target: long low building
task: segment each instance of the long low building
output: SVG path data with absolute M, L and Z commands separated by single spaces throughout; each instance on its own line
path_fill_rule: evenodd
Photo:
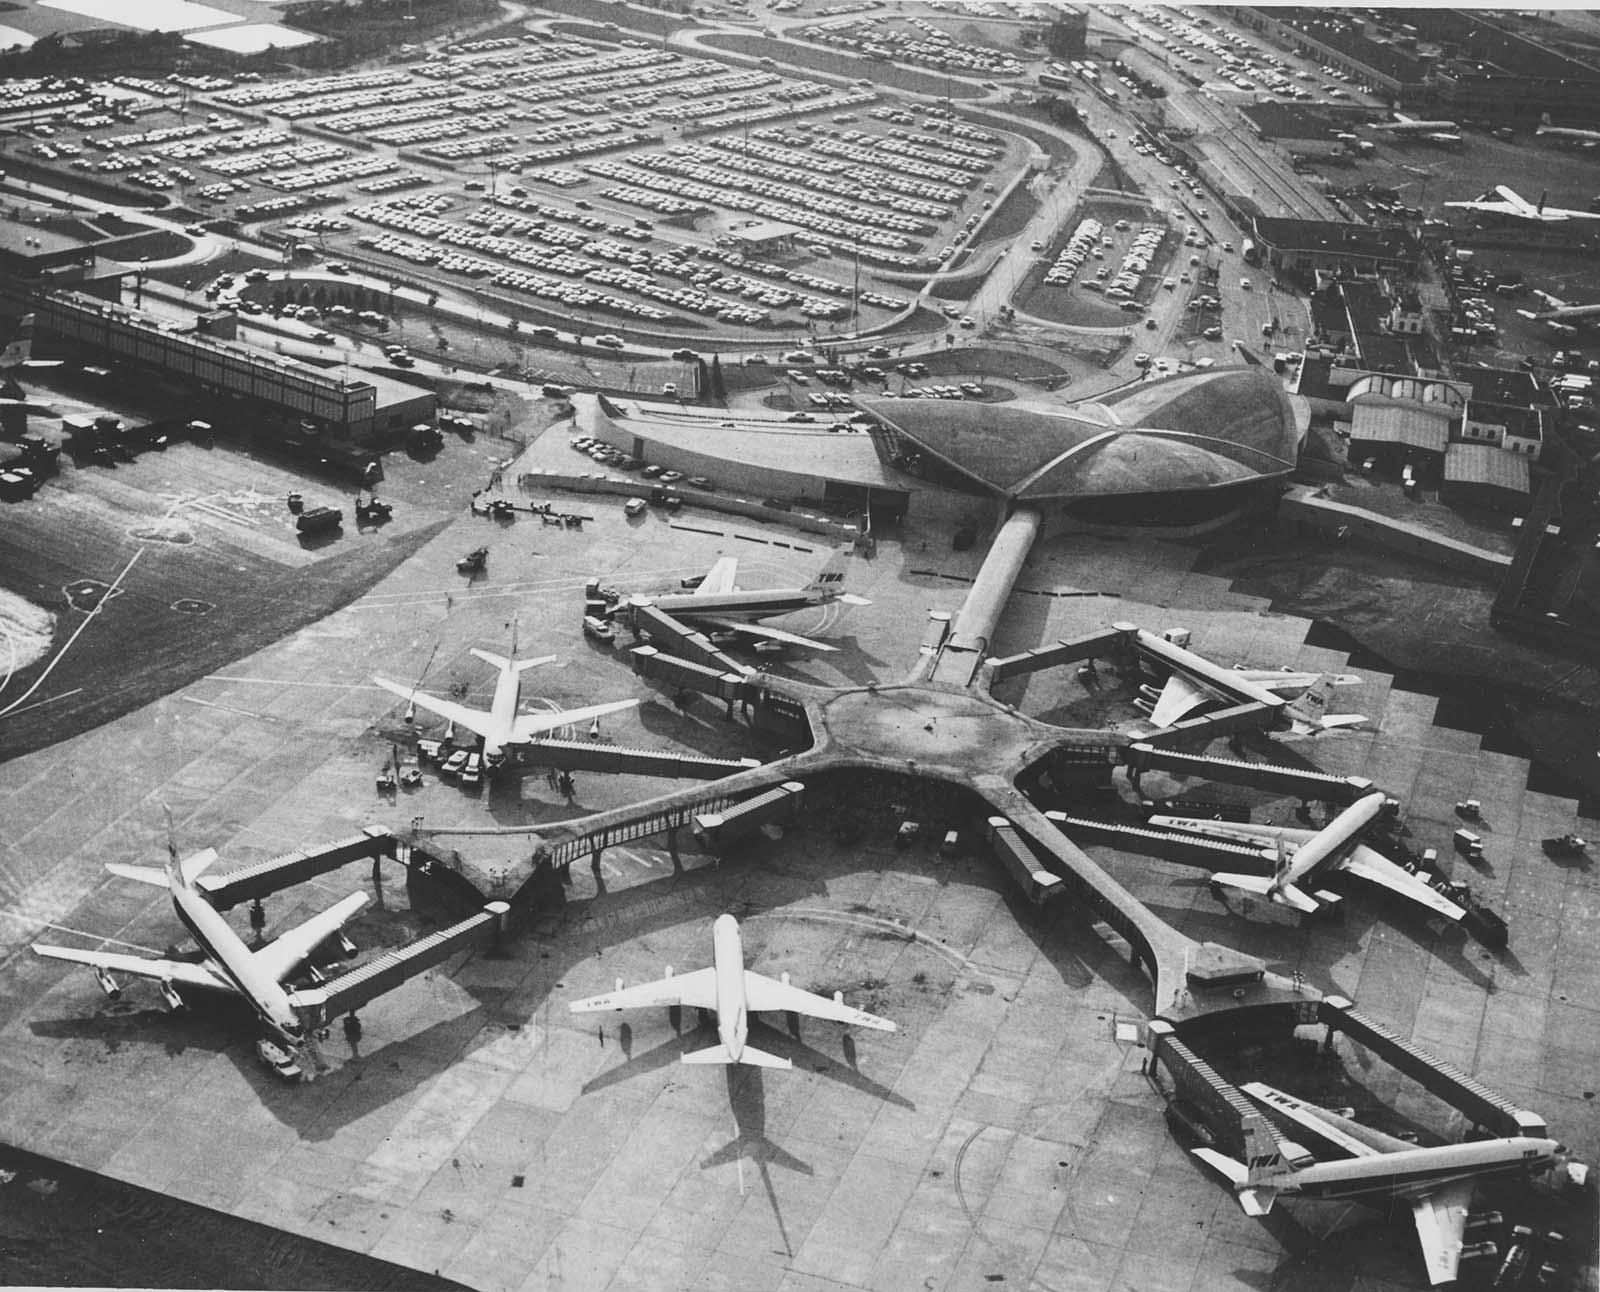
M 835 430 L 836 422 L 791 422 L 784 415 L 706 409 L 613 399 L 605 395 L 579 393 L 573 399 L 577 429 L 641 459 L 716 482 L 717 488 L 843 514 L 871 513 L 876 524 L 892 522 L 910 509 L 912 479 L 883 460 L 872 434 L 860 429 Z
M 1310 419 L 1306 401 L 1285 392 L 1273 372 L 1255 366 L 1190 372 L 1134 383 L 1075 404 L 1017 401 L 992 403 L 864 396 L 853 401 L 875 424 L 857 431 L 783 419 L 782 415 L 667 407 L 581 395 L 574 398 L 578 429 L 633 455 L 746 493 L 841 512 L 871 511 L 876 522 L 907 513 L 997 520 L 1021 503 L 1040 511 L 1049 531 L 1144 529 L 1177 533 L 1215 528 L 1272 503 L 1295 464 Z

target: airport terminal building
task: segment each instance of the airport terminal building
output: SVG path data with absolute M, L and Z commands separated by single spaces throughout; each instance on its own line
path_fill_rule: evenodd
M 1075 405 L 1020 401 L 997 403 L 861 396 L 854 405 L 869 416 L 850 427 L 787 420 L 784 416 L 614 401 L 602 395 L 575 397 L 577 429 L 646 461 L 715 481 L 718 487 L 848 515 L 869 512 L 877 525 L 905 516 L 996 518 L 1023 504 L 1043 512 L 1047 531 L 1124 530 L 1189 533 L 1214 529 L 1272 504 L 1296 462 L 1310 418 L 1307 402 L 1284 391 L 1274 374 L 1258 366 L 1193 372 L 1132 384 Z

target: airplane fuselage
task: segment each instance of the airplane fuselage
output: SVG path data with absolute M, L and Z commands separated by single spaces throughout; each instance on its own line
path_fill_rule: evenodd
M 1392 1198 L 1414 1197 L 1455 1182 L 1542 1171 L 1552 1165 L 1561 1146 L 1551 1139 L 1513 1138 L 1405 1150 L 1381 1155 L 1319 1163 L 1295 1170 L 1269 1183 L 1277 1192 L 1327 1200 L 1349 1199 L 1376 1202 Z
M 1385 795 L 1371 792 L 1344 809 L 1320 831 L 1309 840 L 1295 849 L 1280 883 L 1297 884 L 1300 880 L 1314 875 L 1336 862 L 1384 810 Z
M 748 1018 L 742 938 L 737 920 L 731 914 L 722 914 L 715 922 L 713 928 L 713 958 L 719 1038 L 726 1047 L 732 1061 L 737 1062 L 744 1048 L 748 1033 Z
M 259 967 L 249 949 L 218 911 L 197 892 L 186 888 L 173 888 L 173 903 L 176 915 L 193 936 L 201 949 L 221 970 L 258 1014 L 263 1025 L 281 1042 L 295 1049 L 304 1042 L 304 1028 L 284 989 L 278 981 Z
M 498 767 L 505 760 L 505 746 L 511 733 L 520 698 L 520 673 L 513 667 L 501 669 L 496 681 L 491 707 L 491 729 L 497 734 L 484 736 L 484 759 L 490 767 Z
M 654 608 L 672 616 L 692 621 L 697 615 L 756 621 L 821 605 L 836 599 L 836 594 L 802 589 L 774 589 L 731 592 L 705 596 L 689 594 L 671 594 L 658 596 L 640 595 L 629 598 L 628 605 Z

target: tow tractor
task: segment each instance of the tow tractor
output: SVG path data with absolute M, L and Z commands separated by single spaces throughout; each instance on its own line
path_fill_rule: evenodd
M 481 573 L 485 567 L 489 549 L 485 546 L 475 549 L 458 560 L 455 566 L 459 572 L 470 575 L 475 575 Z
M 1561 836 L 1547 838 L 1542 841 L 1542 846 L 1547 855 L 1564 855 L 1568 856 L 1583 853 L 1587 847 L 1587 840 L 1573 833 L 1568 833 Z

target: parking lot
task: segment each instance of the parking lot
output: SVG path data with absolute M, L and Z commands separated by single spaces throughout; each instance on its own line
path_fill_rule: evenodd
M 181 74 L 161 83 L 127 76 L 106 84 L 36 82 L 19 90 L 33 114 L 22 147 L 31 161 L 163 197 L 198 231 L 239 228 L 307 254 L 356 257 L 375 272 L 415 273 L 492 293 L 511 306 L 585 312 L 596 329 L 799 331 L 852 319 L 862 328 L 888 321 L 910 304 L 904 290 L 872 281 L 874 269 L 919 270 L 949 262 L 974 238 L 1024 149 L 1020 140 L 965 124 L 935 105 L 888 103 L 869 83 L 838 84 L 794 76 L 773 64 L 735 65 L 621 36 L 604 39 L 529 31 L 521 35 L 465 42 L 419 61 L 288 80 Z M 740 230 L 758 225 L 777 233 L 754 243 Z

